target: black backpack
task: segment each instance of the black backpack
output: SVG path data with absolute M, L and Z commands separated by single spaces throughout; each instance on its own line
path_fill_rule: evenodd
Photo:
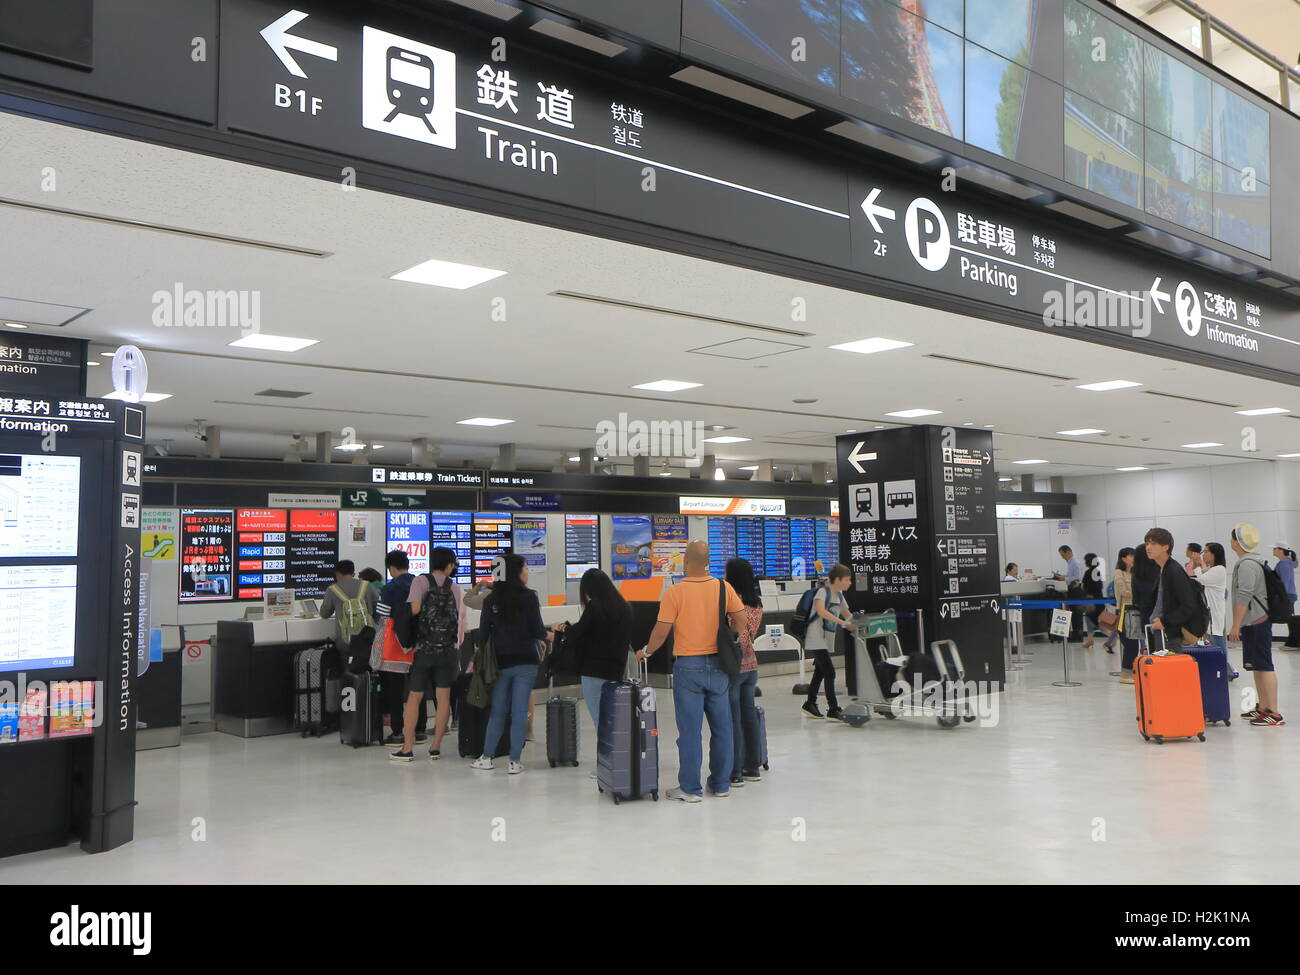
M 1293 615 L 1294 604 L 1280 576 L 1274 568 L 1262 562 L 1268 599 L 1267 612 L 1270 623 L 1288 623 Z
M 814 615 L 813 608 L 816 597 L 819 591 L 826 588 L 818 583 L 801 596 L 791 620 L 785 629 L 789 634 L 802 641 L 805 637 L 810 621 Z
M 1189 625 L 1186 629 L 1198 637 L 1204 636 L 1209 629 L 1208 624 L 1212 618 L 1204 585 L 1199 579 L 1189 578 L 1196 601 L 1200 608 L 1199 629 Z

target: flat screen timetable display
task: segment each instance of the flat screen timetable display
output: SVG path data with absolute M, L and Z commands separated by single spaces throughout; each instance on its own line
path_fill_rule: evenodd
M 789 529 L 791 568 L 791 576 L 807 577 L 813 574 L 815 561 L 817 557 L 817 538 L 815 520 L 811 517 L 796 517 L 789 519 Z
M 767 519 L 763 517 L 753 516 L 735 517 L 736 545 L 736 555 L 748 561 L 752 567 L 756 577 L 771 576 L 767 568 L 765 554 L 765 534 L 764 523 Z
M 722 577 L 725 573 L 726 561 L 737 556 L 737 536 L 735 518 L 723 516 L 716 516 L 707 518 L 707 538 L 710 554 L 710 574 L 716 577 Z
M 72 667 L 75 659 L 75 643 L 77 567 L 73 565 L 23 566 L 0 566 L 0 672 Z
M 600 536 L 599 515 L 565 515 L 566 580 L 579 580 L 587 570 L 600 567 Z
M 334 582 L 334 567 L 338 560 L 338 510 L 289 510 L 289 521 L 287 564 L 287 588 L 293 589 L 297 599 L 319 599 Z
M 80 458 L 73 456 L 2 454 L 0 458 L 0 558 L 53 557 L 76 557 L 77 548 L 80 477 Z
M 765 575 L 770 578 L 783 579 L 791 577 L 791 540 L 789 519 L 784 517 L 767 517 L 763 519 Z
M 278 588 L 285 586 L 287 567 L 287 529 L 289 512 L 284 509 L 238 509 L 236 513 L 237 555 L 237 594 L 239 599 L 263 599 L 265 587 Z
M 508 513 L 473 513 L 473 579 L 492 579 L 492 564 L 495 558 L 512 550 L 512 515 Z

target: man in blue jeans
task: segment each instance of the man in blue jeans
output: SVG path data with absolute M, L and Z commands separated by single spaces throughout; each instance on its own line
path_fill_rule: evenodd
M 719 666 L 716 637 L 723 618 L 719 611 L 719 588 L 725 592 L 725 614 L 730 626 L 738 631 L 744 622 L 744 605 L 730 585 L 709 575 L 709 550 L 705 541 L 690 541 L 685 552 L 685 578 L 663 594 L 656 624 L 648 643 L 637 656 L 643 660 L 659 650 L 671 632 L 674 642 L 673 695 L 678 735 L 679 763 L 679 787 L 666 790 L 666 798 L 687 802 L 701 802 L 702 724 L 707 716 L 710 733 L 708 789 L 716 797 L 728 796 L 734 755 L 734 738 L 729 696 L 730 678 Z

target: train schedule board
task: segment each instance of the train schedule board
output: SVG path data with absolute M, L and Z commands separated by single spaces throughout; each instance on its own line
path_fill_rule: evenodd
M 566 580 L 573 581 L 579 580 L 588 569 L 600 567 L 600 520 L 598 515 L 565 515 Z
M 204 508 L 182 508 L 180 517 L 181 533 L 181 562 L 179 600 L 182 604 L 231 600 L 235 598 L 234 583 L 235 549 L 234 537 L 235 513 L 233 509 Z
M 785 579 L 791 577 L 792 561 L 790 527 L 789 519 L 782 517 L 771 517 L 763 519 L 765 575 L 770 579 Z
M 236 513 L 237 579 L 237 599 L 262 600 L 265 588 L 284 588 L 287 575 L 287 541 L 288 511 L 284 509 L 238 509 Z
M 750 563 L 756 577 L 764 577 L 769 575 L 766 563 L 765 534 L 764 522 L 768 519 L 758 516 L 741 516 L 735 518 L 736 544 L 736 555 Z
M 498 556 L 511 552 L 513 543 L 513 533 L 512 515 L 508 513 L 474 513 L 472 522 L 473 532 L 473 580 L 491 580 L 493 562 Z
M 707 518 L 707 538 L 710 555 L 710 574 L 720 578 L 724 576 L 726 561 L 737 556 L 737 535 L 736 520 L 728 516 L 712 516 Z
M 318 510 L 296 510 L 290 510 L 287 552 L 286 587 L 294 590 L 296 599 L 320 599 L 334 582 L 334 568 L 338 560 L 338 511 L 330 509 Z
M 815 519 L 811 517 L 791 517 L 789 523 L 791 578 L 805 578 L 813 574 L 817 555 L 817 540 Z

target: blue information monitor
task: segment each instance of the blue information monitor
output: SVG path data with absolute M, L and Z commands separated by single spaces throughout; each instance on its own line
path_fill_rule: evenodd
M 735 519 L 728 516 L 717 516 L 707 518 L 708 530 L 708 541 L 710 552 L 710 574 L 720 578 L 724 575 L 726 562 L 737 555 L 737 540 Z

